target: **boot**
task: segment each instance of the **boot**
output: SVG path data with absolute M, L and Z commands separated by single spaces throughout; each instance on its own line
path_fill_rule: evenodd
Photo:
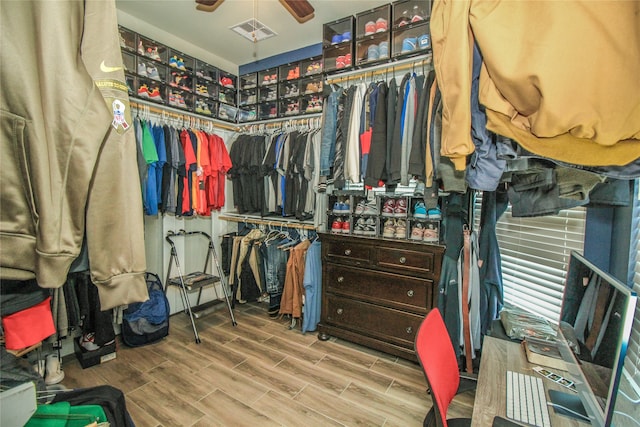
M 61 364 L 57 354 L 49 354 L 46 358 L 46 366 L 45 385 L 51 385 L 60 383 L 64 378 L 64 373 L 61 368 Z

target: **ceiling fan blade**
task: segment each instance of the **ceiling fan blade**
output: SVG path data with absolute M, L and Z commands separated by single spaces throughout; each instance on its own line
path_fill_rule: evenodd
M 299 23 L 303 23 L 313 18 L 315 10 L 307 0 L 280 0 L 280 2 L 292 15 Z
M 217 9 L 218 6 L 223 3 L 224 0 L 195 0 L 197 4 L 196 9 L 202 11 L 208 12 L 212 12 Z

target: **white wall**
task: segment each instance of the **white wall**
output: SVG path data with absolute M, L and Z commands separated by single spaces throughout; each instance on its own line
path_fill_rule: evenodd
M 199 47 L 193 45 L 164 30 L 153 26 L 118 9 L 117 14 L 118 24 L 149 38 L 175 49 L 183 52 L 223 70 L 237 75 L 239 72 L 238 65 L 231 62 Z

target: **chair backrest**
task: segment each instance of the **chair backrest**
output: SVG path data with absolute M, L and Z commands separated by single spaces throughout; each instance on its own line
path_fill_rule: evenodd
M 421 324 L 417 333 L 415 341 L 415 349 L 429 385 L 436 415 L 436 425 L 441 426 L 447 426 L 446 416 L 448 407 L 456 394 L 460 381 L 457 361 L 453 347 L 440 311 L 436 308 L 431 310 Z

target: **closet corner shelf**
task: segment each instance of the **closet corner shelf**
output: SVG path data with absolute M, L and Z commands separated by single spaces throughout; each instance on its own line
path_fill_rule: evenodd
M 365 76 L 370 75 L 372 76 L 385 74 L 391 70 L 395 73 L 396 72 L 408 70 L 419 67 L 427 66 L 432 66 L 432 53 L 395 60 L 391 60 L 385 63 L 368 67 L 363 65 L 359 68 L 331 75 L 331 74 L 326 75 L 325 79 L 327 83 L 339 83 L 350 80 L 355 76 Z
M 268 219 L 261 217 L 228 213 L 217 217 L 221 220 L 235 222 L 239 222 L 272 226 L 281 226 L 290 228 L 294 228 L 310 230 L 316 230 L 316 227 L 312 223 L 295 220 L 279 219 L 278 218 Z

